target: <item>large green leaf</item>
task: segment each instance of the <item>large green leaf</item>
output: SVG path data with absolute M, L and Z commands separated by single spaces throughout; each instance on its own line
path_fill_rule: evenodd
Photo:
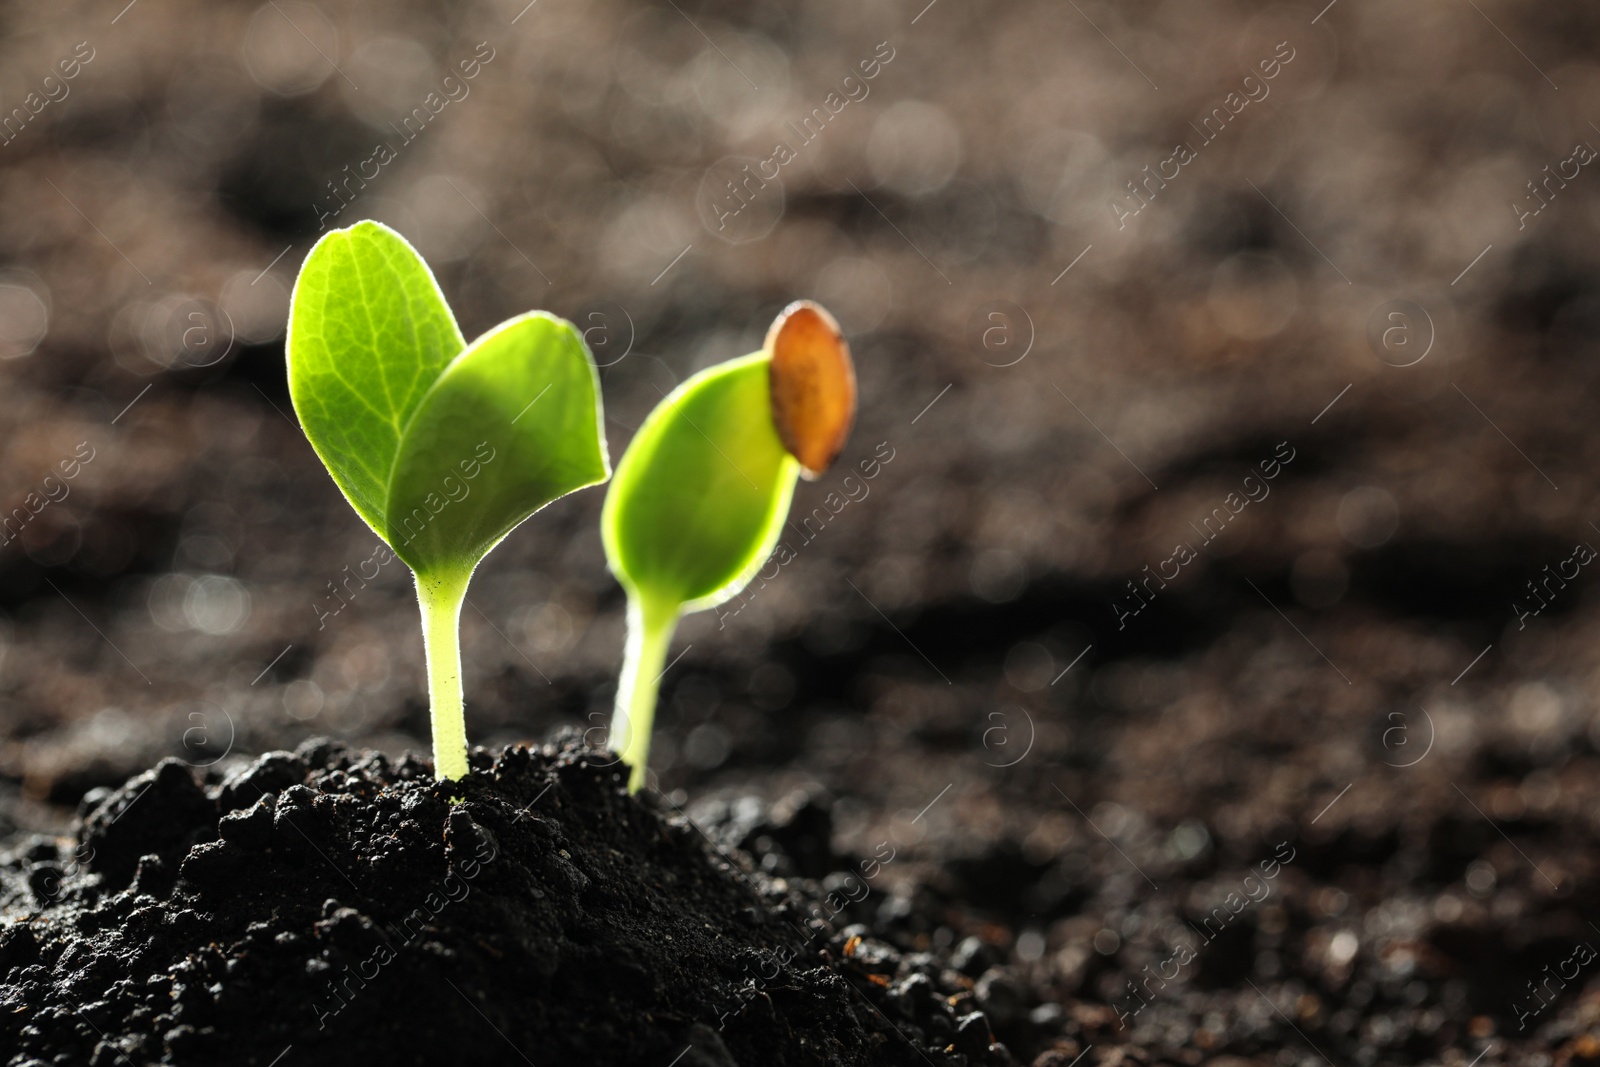
M 599 406 L 598 376 L 587 348 L 573 325 L 541 311 L 509 320 L 477 340 L 441 373 L 405 430 L 391 478 L 384 535 L 401 558 L 417 572 L 470 569 L 512 529 L 548 502 L 575 490 L 604 481 L 609 473 Z
M 467 346 L 428 266 L 399 234 L 376 222 L 367 221 L 326 234 L 313 248 L 301 269 L 292 297 L 287 343 L 289 385 L 292 401 L 309 441 L 354 509 L 381 537 L 386 535 L 385 517 L 392 469 L 406 426 L 446 365 Z
M 800 465 L 784 448 L 774 427 L 769 386 L 769 353 L 761 352 L 709 368 L 683 382 L 646 419 L 619 463 L 602 512 L 602 536 L 612 570 L 632 595 L 660 608 L 681 605 L 691 611 L 712 607 L 737 594 L 772 552 L 791 502 Z

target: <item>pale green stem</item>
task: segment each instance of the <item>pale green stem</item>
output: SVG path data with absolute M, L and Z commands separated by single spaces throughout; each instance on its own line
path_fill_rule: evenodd
M 460 615 L 471 571 L 465 575 L 437 574 L 415 576 L 421 609 L 430 701 L 431 725 L 436 777 L 442 780 L 464 778 L 468 769 L 459 633 Z
M 628 631 L 624 661 L 619 681 L 610 733 L 612 747 L 630 768 L 629 793 L 636 793 L 644 785 L 659 683 L 665 667 L 666 657 L 679 615 L 679 605 L 665 605 L 629 596 Z

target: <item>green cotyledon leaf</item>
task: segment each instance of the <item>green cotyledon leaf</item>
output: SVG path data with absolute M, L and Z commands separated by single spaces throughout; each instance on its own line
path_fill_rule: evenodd
M 419 573 L 470 570 L 505 535 L 542 506 L 574 490 L 602 482 L 610 474 L 599 407 L 598 375 L 586 345 L 572 324 L 543 312 L 532 312 L 505 322 L 477 340 L 444 370 L 417 410 L 401 440 L 390 483 L 384 535 L 401 559 Z
M 358 514 L 381 536 L 386 536 L 386 510 L 392 471 L 407 424 L 444 369 L 467 345 L 429 268 L 399 233 L 370 220 L 325 235 L 313 248 L 302 267 L 292 296 L 286 349 L 291 400 L 310 443 Z
M 760 352 L 703 370 L 680 385 L 646 419 L 619 463 L 602 512 L 602 537 L 611 568 L 630 593 L 657 605 L 703 610 L 736 594 L 772 551 L 788 512 L 800 467 L 780 440 L 771 415 L 768 353 Z

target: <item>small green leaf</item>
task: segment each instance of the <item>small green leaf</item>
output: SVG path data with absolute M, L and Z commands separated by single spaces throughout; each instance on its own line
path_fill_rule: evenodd
M 587 349 L 573 325 L 543 312 L 532 312 L 504 323 L 479 339 L 443 371 L 407 426 L 391 476 L 384 535 L 400 557 L 418 573 L 471 568 L 515 527 L 547 503 L 577 489 L 603 482 L 609 473 L 599 406 L 598 376 Z
M 646 419 L 619 463 L 602 512 L 602 536 L 611 568 L 630 594 L 654 604 L 699 611 L 736 596 L 773 550 L 790 505 L 800 464 L 785 450 L 774 427 L 769 390 L 769 355 L 762 352 L 708 368 L 681 384 Z
M 290 396 L 309 441 L 356 512 L 381 536 L 386 536 L 385 517 L 391 471 L 407 424 L 446 365 L 467 346 L 430 270 L 411 246 L 393 230 L 371 221 L 325 234 L 308 255 L 296 283 L 291 304 L 287 344 Z

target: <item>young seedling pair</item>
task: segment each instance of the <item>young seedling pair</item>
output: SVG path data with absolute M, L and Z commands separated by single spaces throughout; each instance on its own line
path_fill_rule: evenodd
M 552 500 L 610 477 L 597 370 L 582 336 L 570 323 L 542 311 L 516 316 L 467 345 L 429 268 L 396 232 L 370 221 L 324 235 L 307 257 L 293 291 L 286 351 L 291 398 L 308 440 L 355 511 L 414 573 L 422 615 L 436 773 L 443 780 L 468 773 L 458 621 L 472 573 L 484 556 L 520 523 Z M 841 449 L 854 417 L 855 382 L 847 348 L 830 316 L 813 304 L 792 305 L 774 324 L 762 351 L 709 368 L 684 382 L 649 415 L 620 462 L 602 511 L 602 535 L 610 566 L 629 596 L 629 632 L 611 739 L 630 768 L 631 792 L 644 781 L 657 688 L 673 630 L 683 612 L 711 608 L 740 593 L 772 550 L 788 513 L 797 475 L 825 470 Z

